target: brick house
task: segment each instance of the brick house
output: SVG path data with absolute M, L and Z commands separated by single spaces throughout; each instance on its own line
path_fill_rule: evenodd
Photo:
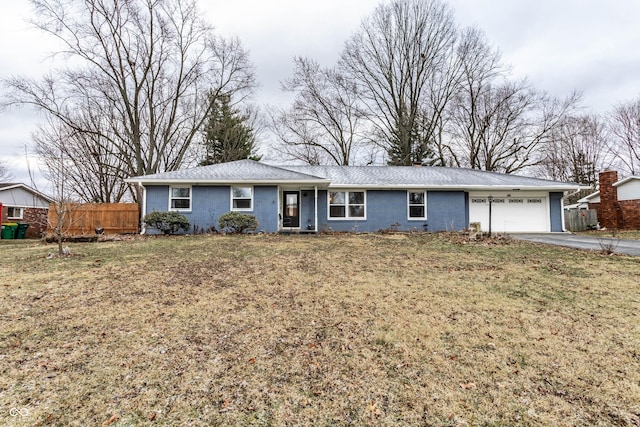
M 640 229 L 640 176 L 630 176 L 619 181 L 617 171 L 604 171 L 599 174 L 599 191 L 591 194 L 579 200 L 582 203 L 588 203 L 589 209 L 597 210 L 600 226 L 612 229 Z
M 24 184 L 18 183 L 0 183 L 0 203 L 2 207 L 0 218 L 2 222 L 28 223 L 29 226 L 27 230 L 26 237 L 31 238 L 39 238 L 46 232 L 47 228 L 48 207 L 53 200 L 52 198 Z

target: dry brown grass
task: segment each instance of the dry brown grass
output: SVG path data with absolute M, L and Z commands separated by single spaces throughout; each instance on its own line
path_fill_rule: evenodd
M 636 230 L 615 230 L 599 230 L 578 232 L 574 234 L 576 234 L 602 238 L 612 238 L 635 240 L 640 240 L 640 231 Z
M 0 243 L 3 258 L 0 267 L 0 424 L 16 426 L 53 425 L 208 425 L 376 425 L 640 425 L 640 258 L 596 254 L 513 241 L 469 243 L 443 235 L 265 236 L 162 238 L 135 241 L 73 245 L 71 258 L 44 259 L 51 246 L 22 242 Z M 10 409 L 28 409 L 21 416 Z

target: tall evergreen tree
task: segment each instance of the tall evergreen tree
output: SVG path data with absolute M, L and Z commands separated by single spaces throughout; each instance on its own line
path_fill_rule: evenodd
M 232 107 L 230 96 L 223 96 L 212 100 L 211 112 L 205 123 L 204 134 L 205 158 L 200 162 L 201 166 L 247 159 L 259 160 L 261 158 L 256 155 L 256 139 L 254 131 L 250 124 L 251 116 L 250 112 L 242 112 Z

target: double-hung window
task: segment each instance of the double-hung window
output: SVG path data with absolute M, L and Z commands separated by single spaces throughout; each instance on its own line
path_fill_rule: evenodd
M 231 211 L 249 211 L 253 210 L 253 187 L 247 186 L 232 186 L 231 189 Z
M 426 191 L 408 191 L 408 216 L 409 220 L 415 219 L 416 220 L 421 220 L 426 219 Z
M 170 204 L 169 209 L 173 211 L 191 211 L 191 187 L 187 186 L 171 186 L 169 192 L 170 190 Z
M 366 193 L 363 191 L 329 191 L 329 219 L 366 219 Z
M 24 211 L 24 209 L 19 207 L 8 207 L 7 216 L 7 218 L 12 219 L 23 219 Z

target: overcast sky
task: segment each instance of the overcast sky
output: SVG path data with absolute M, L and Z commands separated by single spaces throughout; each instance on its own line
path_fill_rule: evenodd
M 585 109 L 603 114 L 617 103 L 637 98 L 640 94 L 640 0 L 612 0 L 608 2 L 589 0 L 450 0 L 459 26 L 475 25 L 484 31 L 489 41 L 501 51 L 505 62 L 511 65 L 515 76 L 528 78 L 534 86 L 561 98 L 575 89 L 582 91 Z M 280 91 L 280 82 L 291 75 L 293 56 L 308 56 L 327 66 L 334 64 L 345 41 L 357 28 L 362 18 L 370 13 L 380 2 L 376 0 L 330 0 L 316 1 L 294 0 L 200 0 L 200 7 L 221 34 L 238 36 L 250 53 L 261 86 L 257 94 L 259 104 L 278 104 L 287 99 Z M 3 1 L 0 19 L 0 75 L 22 74 L 39 75 L 51 66 L 45 57 L 54 46 L 25 22 L 31 12 L 27 0 Z M 25 146 L 29 147 L 37 116 L 29 110 L 14 109 L 0 115 L 0 159 L 11 168 L 16 181 L 29 183 Z M 38 175 L 38 166 L 32 155 L 29 161 L 32 170 Z

